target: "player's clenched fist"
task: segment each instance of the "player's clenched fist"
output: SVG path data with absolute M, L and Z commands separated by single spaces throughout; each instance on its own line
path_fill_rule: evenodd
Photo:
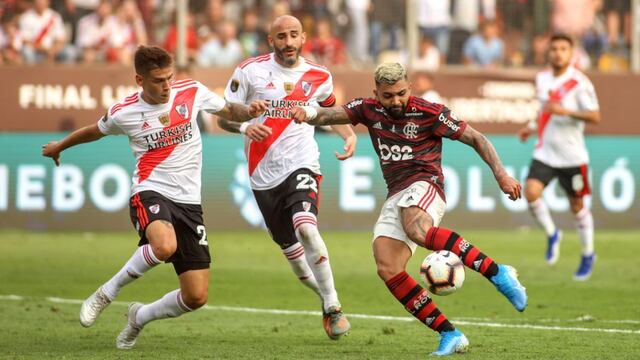
M 60 161 L 59 159 L 60 155 L 60 151 L 58 149 L 57 145 L 58 141 L 52 141 L 48 143 L 43 145 L 42 146 L 42 154 L 43 156 L 52 158 L 55 163 L 56 167 L 60 165 Z
M 305 122 L 309 120 L 307 116 L 306 110 L 301 107 L 295 107 L 290 110 L 290 112 L 291 118 L 294 122 L 299 123 Z
M 506 175 L 497 180 L 501 189 L 505 194 L 509 195 L 509 199 L 513 200 L 515 201 L 521 197 L 521 184 L 516 180 L 510 176 Z
M 268 104 L 266 100 L 255 100 L 249 104 L 248 111 L 249 115 L 255 118 L 258 117 L 264 113 L 265 113 L 268 108 Z

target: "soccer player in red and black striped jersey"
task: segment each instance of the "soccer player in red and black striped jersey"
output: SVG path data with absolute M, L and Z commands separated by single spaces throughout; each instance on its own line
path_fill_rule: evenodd
M 525 289 L 519 282 L 515 268 L 498 264 L 472 244 L 451 230 L 438 226 L 445 212 L 444 180 L 441 167 L 442 137 L 458 140 L 472 147 L 490 167 L 502 191 L 513 200 L 520 198 L 521 185 L 507 174 L 496 151 L 487 138 L 463 121 L 458 120 L 448 108 L 410 95 L 410 85 L 403 67 L 396 63 L 384 63 L 375 70 L 375 98 L 356 99 L 341 107 L 319 108 L 304 106 L 293 109 L 291 114 L 294 121 L 319 126 L 333 124 L 362 124 L 367 127 L 388 187 L 388 196 L 374 229 L 373 251 L 379 275 L 395 298 L 415 317 L 442 336 L 436 355 L 444 355 L 465 351 L 468 345 L 466 337 L 450 323 L 438 309 L 427 293 L 404 269 L 418 245 L 431 250 L 448 250 L 458 255 L 466 266 L 482 274 L 507 298 L 518 311 L 524 311 L 528 301 Z

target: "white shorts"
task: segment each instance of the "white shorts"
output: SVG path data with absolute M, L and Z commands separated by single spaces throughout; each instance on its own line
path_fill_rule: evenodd
M 419 181 L 412 184 L 407 188 L 395 194 L 386 200 L 382 207 L 380 215 L 374 227 L 374 242 L 377 237 L 383 236 L 392 238 L 396 240 L 405 242 L 413 254 L 417 248 L 417 244 L 408 237 L 403 228 L 401 221 L 401 208 L 407 208 L 413 206 L 419 207 L 428 213 L 433 220 L 433 226 L 438 226 L 444 216 L 446 205 L 445 201 L 440 197 L 435 187 L 427 181 Z

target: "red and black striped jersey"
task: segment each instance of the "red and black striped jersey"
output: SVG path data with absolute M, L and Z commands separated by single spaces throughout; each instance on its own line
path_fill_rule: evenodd
M 379 158 L 382 171 L 388 190 L 388 197 L 406 188 L 416 181 L 427 181 L 435 185 L 440 195 L 444 200 L 444 179 L 441 166 L 442 138 L 446 137 L 455 140 L 461 136 L 466 127 L 466 122 L 458 120 L 446 106 L 439 104 L 431 103 L 423 99 L 411 96 L 408 101 L 404 117 L 400 119 L 393 118 L 377 100 L 372 98 L 363 99 L 359 98 L 355 99 L 343 106 L 353 125 L 362 124 L 367 127 L 375 150 Z

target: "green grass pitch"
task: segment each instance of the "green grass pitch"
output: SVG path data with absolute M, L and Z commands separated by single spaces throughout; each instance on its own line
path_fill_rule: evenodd
M 409 316 L 376 276 L 368 232 L 324 232 L 341 300 L 346 313 L 397 317 L 392 319 L 351 317 L 352 334 L 338 341 L 329 340 L 322 329 L 320 315 L 301 311 L 320 311 L 319 300 L 296 280 L 280 251 L 264 232 L 209 233 L 213 258 L 209 307 L 179 318 L 150 323 L 143 331 L 135 348 L 127 352 L 115 349 L 115 338 L 125 323 L 126 303 L 133 300 L 151 302 L 178 286 L 171 265 L 161 265 L 124 289 L 115 303 L 108 308 L 93 327 L 85 330 L 78 322 L 78 300 L 84 299 L 122 266 L 136 246 L 135 232 L 117 233 L 29 233 L 21 231 L 1 231 L 0 239 L 0 358 L 15 359 L 168 359 L 423 359 L 437 347 L 438 336 L 417 321 L 401 321 Z M 464 237 L 499 262 L 515 265 L 529 294 L 529 306 L 524 313 L 518 313 L 485 279 L 469 270 L 462 290 L 448 297 L 433 297 L 441 310 L 467 335 L 471 344 L 469 353 L 453 358 L 469 359 L 640 359 L 640 237 L 637 231 L 598 231 L 596 243 L 598 258 L 592 279 L 582 284 L 571 279 L 578 262 L 578 241 L 574 232 L 566 231 L 559 263 L 550 268 L 543 261 L 544 246 L 543 235 L 538 231 L 459 231 Z M 419 249 L 407 269 L 417 278 L 420 262 L 427 252 Z M 294 310 L 300 312 L 281 314 L 243 310 L 239 308 Z M 52 301 L 51 297 L 67 299 L 71 302 Z

